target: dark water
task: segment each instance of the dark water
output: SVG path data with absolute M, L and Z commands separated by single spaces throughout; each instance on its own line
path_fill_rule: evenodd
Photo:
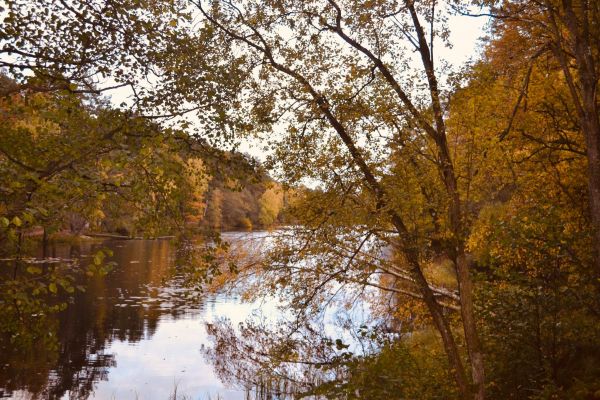
M 54 346 L 31 343 L 28 349 L 16 348 L 5 338 L 0 339 L 0 397 L 20 399 L 170 399 L 176 387 L 179 398 L 198 399 L 244 399 L 244 392 L 234 388 L 227 388 L 220 382 L 203 353 L 204 346 L 211 346 L 204 324 L 220 317 L 228 317 L 235 323 L 244 319 L 254 306 L 242 303 L 234 296 L 219 294 L 195 296 L 191 289 L 187 289 L 174 271 L 175 247 L 167 241 L 133 240 L 98 243 L 84 243 L 77 247 L 63 245 L 51 247 L 49 256 L 60 257 L 86 256 L 100 246 L 112 248 L 117 265 L 106 277 L 88 279 L 85 292 L 76 292 L 70 305 L 48 322 L 47 331 L 56 338 Z

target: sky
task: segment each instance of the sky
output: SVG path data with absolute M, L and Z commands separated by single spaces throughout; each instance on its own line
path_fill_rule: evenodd
M 478 17 L 471 17 L 459 15 L 451 16 L 448 22 L 450 31 L 450 41 L 453 45 L 453 49 L 445 48 L 438 48 L 437 51 L 438 58 L 447 60 L 457 67 L 472 59 L 476 59 L 479 55 L 482 48 L 482 44 L 478 42 L 480 38 L 485 35 L 485 29 L 488 22 L 488 18 Z

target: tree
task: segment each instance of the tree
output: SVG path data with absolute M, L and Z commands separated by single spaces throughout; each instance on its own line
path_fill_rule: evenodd
M 144 227 L 149 235 L 165 232 L 168 225 L 161 221 L 166 215 L 171 215 L 174 226 L 181 226 L 181 218 L 176 201 L 190 202 L 190 191 L 202 191 L 204 176 L 201 168 L 189 163 L 177 153 L 189 158 L 180 148 L 178 133 L 162 129 L 156 124 L 110 108 L 91 96 L 87 98 L 65 91 L 49 93 L 34 93 L 27 90 L 1 99 L 3 127 L 0 138 L 0 167 L 3 171 L 2 188 L 4 196 L 1 202 L 4 216 L 10 218 L 31 214 L 29 224 L 40 223 L 48 232 L 63 229 L 66 219 L 78 215 L 93 228 L 98 228 L 106 216 L 106 204 L 130 204 L 134 223 Z M 179 174 L 183 170 L 189 175 Z
M 75 290 L 77 280 L 86 275 L 104 275 L 112 264 L 108 259 L 112 252 L 100 249 L 91 257 L 89 265 L 80 265 L 79 258 L 47 260 L 47 238 L 58 231 L 69 230 L 77 236 L 83 230 L 99 230 L 118 226 L 125 221 L 131 226 L 130 234 L 137 230 L 148 236 L 179 233 L 184 229 L 185 210 L 204 191 L 206 179 L 199 165 L 186 162 L 191 159 L 178 138 L 182 132 L 163 129 L 154 123 L 111 108 L 95 96 L 76 94 L 66 89 L 43 93 L 24 89 L 0 98 L 0 250 L 3 272 L 0 293 L 2 320 L 0 331 L 20 343 L 39 340 L 52 341 L 51 335 L 45 337 L 47 317 L 67 306 L 58 296 L 71 296 Z M 40 235 L 42 240 L 42 256 L 39 260 L 27 257 L 35 253 Z M 39 77 L 31 77 L 31 81 L 37 86 Z
M 469 259 L 466 254 L 465 240 L 468 229 L 464 219 L 462 201 L 447 138 L 444 94 L 438 80 L 439 69 L 434 66 L 433 41 L 444 35 L 436 2 L 370 2 L 368 9 L 351 2 L 332 1 L 288 2 L 270 3 L 214 1 L 207 7 L 196 3 L 214 34 L 214 40 L 223 48 L 233 41 L 241 54 L 239 58 L 249 72 L 242 90 L 252 119 L 236 121 L 236 126 L 245 126 L 259 133 L 276 121 L 286 127 L 285 135 L 276 143 L 273 164 L 281 165 L 290 184 L 296 184 L 300 176 L 319 179 L 326 190 L 324 195 L 343 202 L 354 196 L 362 197 L 374 221 L 363 234 L 367 237 L 374 235 L 391 245 L 404 256 L 404 264 L 398 267 L 407 269 L 441 336 L 453 376 L 462 398 L 483 398 L 485 378 L 482 352 L 476 329 Z M 459 284 L 461 320 L 470 360 L 470 370 L 476 392 L 472 394 L 454 332 L 440 302 L 423 273 L 426 258 L 421 245 L 434 237 L 427 232 L 429 226 L 439 225 L 437 233 L 446 236 L 443 251 L 455 264 Z M 411 209 L 424 209 L 423 205 L 403 204 L 404 191 L 412 193 L 414 189 L 406 180 L 411 175 L 419 188 L 418 176 L 428 174 L 434 186 L 425 186 L 425 180 L 414 197 L 431 202 L 426 206 L 433 211 L 416 225 L 409 224 Z M 385 161 L 393 145 L 397 149 L 405 175 L 389 174 Z M 338 206 L 331 210 L 318 204 L 314 220 L 320 219 L 331 228 L 327 215 L 344 211 Z M 411 50 L 416 50 L 420 67 L 416 71 L 406 67 L 411 61 Z M 391 240 L 380 233 L 391 228 L 394 233 Z M 320 246 L 335 245 L 321 242 Z
M 148 2 L 128 1 L 116 3 L 109 1 L 44 1 L 33 4 L 29 1 L 11 0 L 2 4 L 3 22 L 0 31 L 0 68 L 11 74 L 16 81 L 11 86 L 2 88 L 2 95 L 25 89 L 45 92 L 59 89 L 77 92 L 96 93 L 117 88 L 137 86 L 137 90 L 143 89 L 137 85 L 140 71 L 146 71 L 145 78 L 153 74 L 147 66 L 148 57 L 151 52 L 148 43 L 161 48 L 173 41 L 178 21 L 187 19 L 181 2 Z M 37 81 L 27 80 L 32 71 L 44 79 Z
M 210 198 L 209 196 L 206 218 L 206 220 L 210 227 L 217 229 L 221 228 L 222 218 L 222 202 L 223 196 L 222 191 L 218 188 L 214 188 L 210 193 Z
M 315 190 L 301 190 L 286 215 L 297 224 L 274 234 L 267 259 L 241 267 L 241 274 L 253 274 L 255 295 L 283 291 L 295 320 L 280 327 L 278 340 L 262 341 L 275 351 L 267 355 L 279 365 L 297 362 L 302 345 L 311 356 L 320 357 L 335 345 L 345 366 L 353 369 L 345 343 L 314 336 L 324 346 L 306 346 L 303 335 L 315 333 L 310 317 L 323 317 L 323 306 L 337 300 L 350 309 L 357 298 L 369 298 L 377 315 L 385 317 L 386 328 L 425 334 L 432 325 L 440 335 L 447 362 L 446 368 L 461 398 L 484 399 L 486 376 L 478 326 L 483 326 L 485 344 L 498 352 L 491 355 L 492 375 L 516 384 L 537 380 L 514 375 L 506 362 L 514 354 L 520 366 L 544 369 L 544 363 L 527 359 L 532 355 L 557 361 L 544 344 L 546 336 L 562 337 L 570 345 L 552 347 L 567 355 L 573 337 L 596 321 L 586 313 L 597 302 L 577 299 L 577 292 L 599 282 L 589 268 L 589 253 L 591 231 L 580 205 L 587 200 L 582 188 L 582 153 L 586 155 L 590 213 L 596 235 L 600 235 L 600 159 L 597 88 L 598 5 L 587 0 L 478 2 L 492 7 L 494 37 L 483 61 L 453 87 L 434 49 L 446 44 L 448 8 L 435 0 L 356 1 L 344 0 L 272 1 L 194 0 L 187 2 L 82 2 L 46 2 L 33 5 L 11 0 L 0 36 L 4 54 L 16 55 L 0 62 L 18 78 L 2 92 L 10 94 L 26 88 L 38 91 L 90 92 L 101 90 L 90 78 L 115 73 L 116 82 L 134 88 L 135 114 L 106 110 L 105 118 L 126 116 L 134 131 L 145 127 L 158 135 L 120 138 L 143 154 L 139 159 L 119 150 L 116 163 L 101 164 L 100 171 L 113 179 L 125 161 L 135 161 L 119 192 L 131 185 L 134 193 L 151 193 L 139 201 L 141 221 L 158 233 L 161 215 L 186 216 L 185 204 L 198 203 L 198 193 L 175 173 L 187 159 L 160 134 L 161 128 L 139 117 L 169 118 L 197 110 L 204 140 L 173 132 L 177 142 L 197 148 L 216 141 L 227 144 L 244 135 L 263 139 L 271 153 L 266 165 L 277 173 L 286 191 L 309 183 Z M 261 183 L 226 192 L 227 182 L 237 187 L 243 180 L 229 176 L 211 181 L 205 219 L 214 229 L 274 218 L 276 202 Z M 61 159 L 53 153 L 51 160 L 9 142 L 33 138 L 10 133 L 4 165 L 33 185 Z M 519 344 L 514 336 L 497 336 L 491 327 L 507 325 L 536 345 Z M 63 115 L 47 125 L 45 119 L 10 129 L 50 128 L 73 120 Z M 383 348 L 381 358 L 366 356 L 356 362 L 361 366 L 383 362 L 399 353 Z M 82 202 L 82 213 L 92 216 L 104 199 L 95 197 Z M 10 211 L 3 222 L 11 232 L 16 231 L 23 215 Z M 58 85 L 29 81 L 19 68 L 31 71 Z M 558 386 L 565 374 L 557 367 L 543 376 Z M 115 42 L 114 51 L 99 52 L 108 39 Z M 563 322 L 574 329 L 558 330 L 552 321 Z M 18 39 L 34 25 L 32 39 Z M 536 310 L 513 322 L 515 313 Z M 142 77 L 150 79 L 152 88 L 139 85 Z M 585 336 L 591 343 L 597 336 L 592 328 Z M 473 285 L 473 270 L 479 272 L 477 289 Z M 508 384 L 494 394 L 512 393 Z M 92 179 L 94 186 L 103 183 L 104 175 Z M 96 124 L 83 113 L 84 126 Z M 47 31 L 57 35 L 56 41 L 47 41 Z M 195 13 L 203 21 L 197 24 L 189 18 Z M 94 147 L 76 142 L 74 149 Z M 545 390 L 545 385 L 532 385 L 532 390 Z M 596 273 L 600 253 L 596 248 Z M 341 287 L 347 296 L 339 300 Z M 256 328 L 248 336 L 255 340 Z
M 276 220 L 283 206 L 283 195 L 280 188 L 272 187 L 266 189 L 259 199 L 259 207 L 260 207 L 258 219 L 263 226 L 268 227 L 272 225 Z

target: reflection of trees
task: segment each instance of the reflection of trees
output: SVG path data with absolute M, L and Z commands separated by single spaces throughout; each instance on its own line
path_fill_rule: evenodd
M 59 343 L 56 333 L 58 329 L 57 313 L 66 306 L 64 296 L 57 295 L 59 291 L 73 290 L 72 284 L 75 275 L 79 269 L 77 263 L 70 260 L 54 259 L 42 263 L 35 259 L 19 257 L 0 264 L 0 354 L 3 362 L 0 362 L 0 386 L 7 390 L 14 390 L 25 386 L 37 393 L 41 392 L 45 386 L 45 376 L 57 360 Z M 17 371 L 12 368 L 16 365 L 21 366 Z
M 41 334 L 45 330 L 52 333 L 56 332 L 56 321 L 48 318 L 39 318 L 32 324 L 28 325 L 32 339 L 20 343 L 11 339 L 11 335 L 4 333 L 0 338 L 0 352 L 1 356 L 0 369 L 0 388 L 9 391 L 5 395 L 15 390 L 25 387 L 33 393 L 41 393 L 46 383 L 48 373 L 56 361 L 56 341 L 49 340 L 48 335 L 44 336 Z M 15 315 L 3 312 L 1 318 L 5 321 L 15 322 Z M 18 365 L 18 369 L 13 368 Z
M 225 383 L 245 389 L 249 398 L 264 399 L 280 399 L 304 397 L 313 398 L 324 398 L 347 389 L 353 366 L 361 365 L 371 356 L 379 353 L 384 345 L 398 336 L 389 330 L 383 321 L 373 322 L 366 326 L 364 317 L 359 317 L 352 311 L 339 309 L 334 315 L 305 314 L 302 318 L 297 315 L 275 321 L 255 316 L 235 328 L 229 320 L 221 319 L 207 325 L 207 331 L 214 345 L 204 350 L 206 358 L 212 363 L 219 378 Z
M 214 324 L 207 324 L 207 330 L 213 342 L 213 346 L 204 351 L 208 360 L 213 363 L 216 373 L 223 382 L 235 386 L 240 386 L 259 399 L 282 399 L 295 394 L 309 393 L 326 380 L 335 379 L 339 372 L 334 366 L 343 358 L 350 354 L 345 351 L 337 351 L 331 340 L 322 334 L 322 327 L 306 324 L 294 327 L 284 324 L 276 328 L 269 328 L 260 322 L 248 322 L 239 326 L 239 330 L 235 329 L 228 320 L 220 320 Z
M 232 247 L 230 256 L 234 258 L 239 272 L 223 284 L 227 287 L 242 282 L 245 288 L 244 295 L 252 299 L 266 299 L 276 294 L 289 321 L 275 326 L 250 320 L 236 329 L 224 320 L 207 327 L 215 346 L 205 352 L 223 381 L 255 390 L 259 399 L 280 393 L 297 396 L 329 396 L 344 393 L 344 398 L 354 398 L 353 391 L 358 388 L 362 391 L 370 390 L 371 380 L 363 377 L 386 376 L 385 369 L 393 369 L 395 374 L 378 380 L 385 383 L 372 388 L 371 398 L 385 398 L 386 386 L 400 392 L 396 377 L 406 378 L 410 383 L 402 387 L 420 387 L 426 380 L 419 365 L 433 364 L 436 372 L 445 364 L 444 358 L 439 358 L 437 342 L 433 344 L 418 341 L 415 332 L 423 332 L 422 337 L 429 337 L 430 322 L 419 308 L 419 295 L 411 276 L 401 269 L 402 262 L 388 253 L 389 244 L 385 237 L 380 238 L 354 227 L 313 230 L 305 227 L 294 227 L 264 237 L 257 249 L 244 240 L 242 248 Z M 456 295 L 451 283 L 430 287 L 449 313 L 456 309 Z M 441 373 L 435 394 L 442 393 L 448 377 Z M 419 346 L 424 346 L 428 354 L 415 360 L 415 354 L 422 352 Z
M 270 324 L 255 319 L 240 325 L 237 329 L 226 319 L 206 326 L 214 345 L 205 350 L 205 356 L 214 366 L 216 372 L 222 381 L 246 390 L 247 398 L 261 400 L 301 398 L 318 399 L 361 399 L 380 400 L 403 399 L 444 399 L 457 397 L 448 383 L 444 352 L 435 343 L 435 334 L 428 330 L 402 335 L 392 332 L 385 324 L 353 326 L 348 318 L 341 321 L 344 328 L 353 335 L 344 339 L 334 339 L 326 334 L 326 325 L 309 320 Z
M 181 294 L 164 282 L 172 277 L 172 248 L 168 242 L 156 241 L 113 242 L 114 258 L 118 266 L 105 277 L 94 277 L 81 282 L 87 289 L 83 292 L 76 292 L 72 295 L 60 292 L 62 301 L 70 303 L 66 309 L 56 314 L 37 319 L 38 324 L 28 324 L 26 328 L 30 334 L 54 338 L 50 341 L 31 340 L 16 346 L 9 336 L 0 337 L 0 350 L 3 361 L 0 365 L 0 387 L 10 391 L 22 389 L 28 390 L 36 398 L 58 399 L 67 394 L 71 398 L 86 398 L 94 391 L 94 383 L 107 378 L 110 369 L 116 362 L 112 354 L 105 354 L 106 349 L 113 340 L 136 342 L 153 335 L 157 328 L 160 317 L 166 313 L 176 316 L 186 308 L 185 298 L 170 302 Z M 56 246 L 49 252 L 55 257 L 92 253 L 96 246 L 88 243 L 81 246 Z M 17 315 L 8 316 L 18 321 Z M 169 307 L 162 305 L 168 303 Z

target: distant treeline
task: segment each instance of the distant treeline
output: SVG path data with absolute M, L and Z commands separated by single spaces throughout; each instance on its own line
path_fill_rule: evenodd
M 204 229 L 237 229 L 264 228 L 283 222 L 282 211 L 287 200 L 284 189 L 267 174 L 257 161 L 246 155 L 219 150 L 185 131 L 165 128 L 148 119 L 116 109 L 99 96 L 65 91 L 43 92 L 25 89 L 17 90 L 13 80 L 0 76 L 0 88 L 3 95 L 0 102 L 0 222 L 5 229 L 0 233 L 0 240 L 18 244 L 18 236 L 49 235 L 56 233 L 83 234 L 90 232 L 103 232 L 150 237 Z M 32 78 L 32 84 L 44 84 Z
M 282 211 L 286 202 L 286 196 L 280 185 L 265 176 L 258 182 L 245 182 L 242 187 L 236 189 L 229 187 L 227 183 L 217 179 L 212 180 L 207 191 L 204 217 L 198 222 L 202 225 L 217 229 L 251 229 L 255 227 L 267 227 L 284 222 Z

